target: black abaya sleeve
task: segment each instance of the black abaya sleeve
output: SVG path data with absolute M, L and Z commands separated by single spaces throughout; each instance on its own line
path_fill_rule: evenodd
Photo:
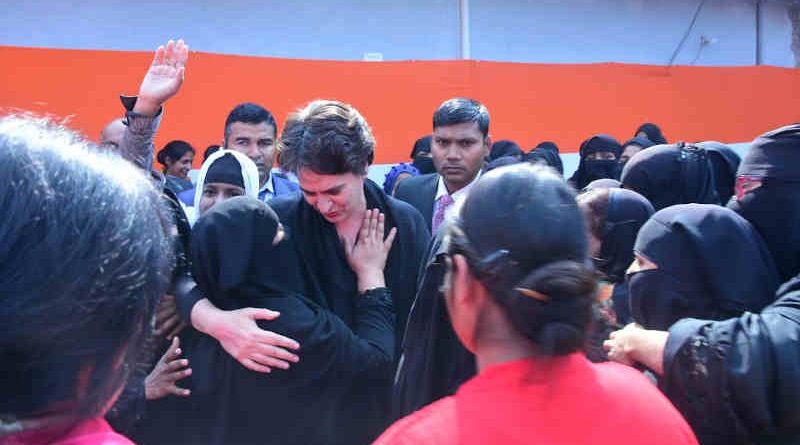
M 357 297 L 354 326 L 352 330 L 337 316 L 304 297 L 294 296 L 267 299 L 260 305 L 281 312 L 281 316 L 274 320 L 258 322 L 261 327 L 296 339 L 301 345 L 299 352 L 301 360 L 288 371 L 294 374 L 294 378 L 329 382 L 333 379 L 347 379 L 357 376 L 382 379 L 390 377 L 394 352 L 394 313 L 391 300 L 391 293 L 386 289 L 379 289 Z
M 764 443 L 800 443 L 800 411 L 797 407 L 800 400 L 800 280 L 795 279 L 778 292 L 781 298 L 758 314 L 746 313 L 738 318 L 715 322 L 692 319 L 682 320 L 671 327 L 664 355 L 664 375 L 661 382 L 662 389 L 691 425 L 701 444 Z

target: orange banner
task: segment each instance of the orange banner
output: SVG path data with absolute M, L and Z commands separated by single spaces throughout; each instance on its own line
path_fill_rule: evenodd
M 575 152 L 581 141 L 594 133 L 607 133 L 624 140 L 632 136 L 636 126 L 646 121 L 658 123 L 670 140 L 694 140 L 748 141 L 764 131 L 799 120 L 800 70 L 774 67 L 669 67 L 615 64 L 555 65 L 459 61 L 346 62 L 264 58 L 192 52 L 182 92 L 168 103 L 156 144 L 158 148 L 172 139 L 186 139 L 200 152 L 209 144 L 221 142 L 225 117 L 234 105 L 248 100 L 262 104 L 274 113 L 280 128 L 288 113 L 312 99 L 323 98 L 342 100 L 357 107 L 371 125 L 377 140 L 376 164 L 407 161 L 413 141 L 431 131 L 432 113 L 443 100 L 455 96 L 469 96 L 484 102 L 490 110 L 492 138 L 514 140 L 527 150 L 542 140 L 553 140 L 566 152 Z M 70 125 L 95 140 L 105 123 L 122 114 L 117 93 L 135 94 L 152 57 L 152 53 L 0 47 L 0 107 L 4 113 L 21 109 L 70 119 Z

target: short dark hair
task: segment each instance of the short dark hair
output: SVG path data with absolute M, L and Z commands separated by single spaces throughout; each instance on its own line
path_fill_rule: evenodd
M 0 382 L 0 412 L 24 418 L 64 404 L 72 423 L 100 415 L 130 374 L 151 331 L 156 302 L 166 291 L 174 258 L 170 246 L 171 223 L 158 194 L 139 169 L 116 155 L 96 149 L 67 129 L 31 117 L 7 117 L 0 120 L 0 199 L 5 216 L 0 219 L 0 327 L 0 361 L 7 370 Z
M 433 128 L 448 126 L 471 122 L 476 122 L 484 138 L 488 136 L 490 120 L 488 109 L 481 103 L 473 99 L 465 98 L 453 98 L 442 103 L 433 115 Z
M 195 153 L 195 149 L 188 142 L 181 140 L 173 140 L 166 144 L 157 154 L 157 161 L 161 164 L 166 167 L 166 159 L 169 158 L 176 161 L 189 152 Z
M 209 156 L 222 148 L 221 146 L 216 144 L 212 144 L 207 147 L 204 152 L 203 157 L 203 163 L 207 160 Z
M 224 141 L 227 141 L 230 131 L 231 124 L 238 122 L 249 124 L 259 124 L 265 122 L 273 128 L 275 134 L 277 135 L 277 127 L 275 119 L 271 112 L 260 105 L 248 102 L 236 105 L 230 112 L 226 118 L 224 130 Z
M 278 145 L 278 158 L 280 167 L 284 170 L 296 173 L 302 168 L 307 168 L 318 174 L 333 175 L 349 173 L 363 175 L 367 173 L 367 168 L 373 162 L 375 141 L 370 128 L 363 116 L 351 105 L 336 101 L 318 100 L 312 102 L 292 115 L 288 119 Z

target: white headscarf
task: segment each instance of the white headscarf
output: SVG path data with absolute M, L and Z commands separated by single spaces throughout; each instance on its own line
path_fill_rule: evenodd
M 238 162 L 241 168 L 241 172 L 246 196 L 258 199 L 259 185 L 259 175 L 258 170 L 255 164 L 251 159 L 239 152 L 225 149 L 221 149 L 211 154 L 203 164 L 199 173 L 195 189 L 194 206 L 191 211 L 186 212 L 192 226 L 199 216 L 199 206 L 202 198 L 206 175 L 212 164 L 221 157 L 227 154 L 231 154 Z

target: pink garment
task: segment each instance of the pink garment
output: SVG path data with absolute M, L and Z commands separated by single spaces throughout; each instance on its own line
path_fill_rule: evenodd
M 491 366 L 461 386 L 455 395 L 440 400 L 402 419 L 389 428 L 374 444 L 381 445 L 408 445 L 417 444 L 458 445 L 499 444 L 509 445 L 534 444 L 603 444 L 696 445 L 697 441 L 688 424 L 658 389 L 636 370 L 613 363 L 592 364 L 580 352 L 566 356 L 554 358 L 530 358 Z
M 435 234 L 445 219 L 445 215 L 447 210 L 454 202 L 453 198 L 448 194 L 443 194 L 435 203 L 435 210 L 432 219 L 432 234 Z
M 0 445 L 115 445 L 135 445 L 132 441 L 114 431 L 102 417 L 85 420 L 71 429 L 67 434 L 54 437 L 53 431 L 45 430 L 25 431 L 6 437 L 0 437 Z

